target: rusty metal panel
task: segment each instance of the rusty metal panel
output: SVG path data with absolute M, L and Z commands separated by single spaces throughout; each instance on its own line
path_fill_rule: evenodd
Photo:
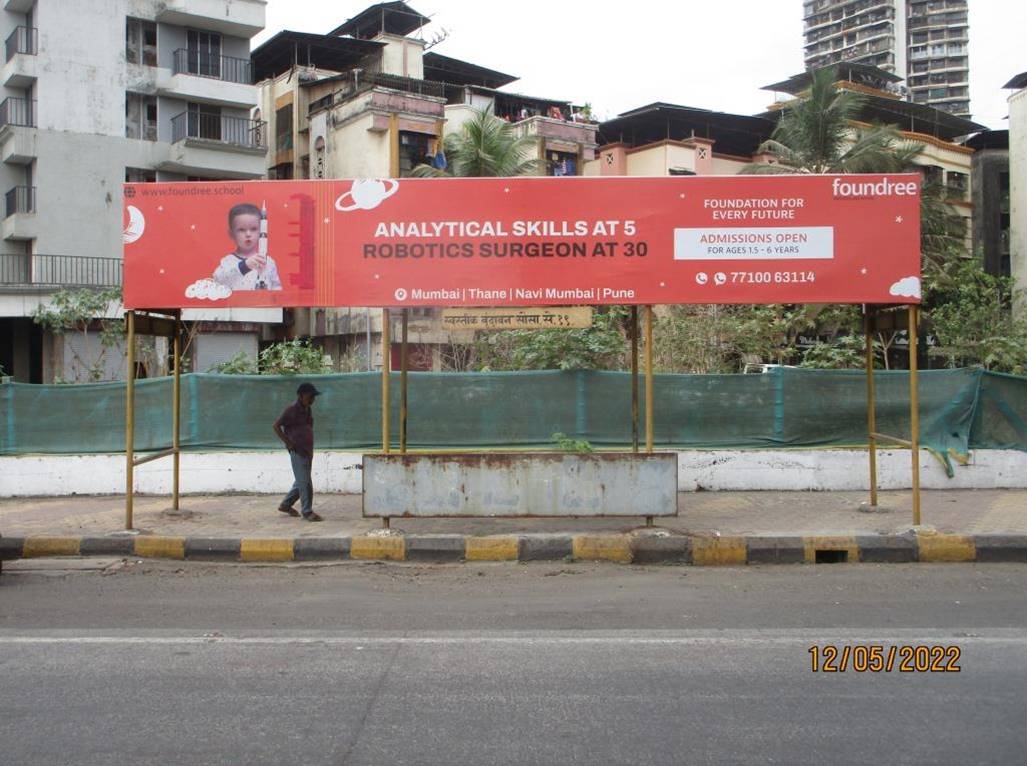
M 363 516 L 368 517 L 440 517 L 677 516 L 677 457 L 676 453 L 646 454 L 623 453 L 575 454 L 549 453 L 467 454 L 365 455 L 363 461 Z

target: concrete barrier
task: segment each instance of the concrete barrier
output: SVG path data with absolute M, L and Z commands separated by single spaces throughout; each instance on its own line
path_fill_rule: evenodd
M 733 491 L 756 490 L 811 491 L 868 490 L 867 456 L 864 450 L 685 450 L 677 453 L 679 491 Z M 95 495 L 118 495 L 124 492 L 124 456 L 116 454 L 82 455 L 33 455 L 0 457 L 0 497 Z M 291 464 L 285 451 L 184 452 L 182 456 L 182 492 L 187 494 L 248 493 L 258 488 L 281 489 L 292 484 Z M 922 486 L 926 489 L 974 489 L 1027 488 L 1027 452 L 1008 450 L 979 450 L 972 453 L 969 465 L 955 467 L 955 476 L 949 479 L 936 458 L 925 451 L 920 456 Z M 362 484 L 360 452 L 322 452 L 315 454 L 313 476 L 316 493 L 360 494 Z M 904 450 L 879 450 L 880 489 L 908 489 L 910 485 L 909 452 Z M 157 460 L 135 468 L 137 492 L 144 494 L 169 494 L 171 490 L 171 460 Z
M 652 454 L 616 453 L 463 453 L 459 454 L 378 454 L 365 456 L 363 464 L 363 516 L 368 517 L 542 517 L 677 516 L 677 461 L 674 453 Z

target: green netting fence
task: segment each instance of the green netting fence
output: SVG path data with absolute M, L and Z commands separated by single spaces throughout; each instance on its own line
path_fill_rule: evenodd
M 599 447 L 625 446 L 631 441 L 630 375 L 620 372 L 576 371 L 494 373 L 410 373 L 408 443 L 412 449 L 530 448 L 550 445 L 556 431 Z M 655 442 L 660 447 L 699 448 L 780 448 L 857 446 L 866 444 L 866 383 L 863 371 L 822 371 L 782 368 L 760 375 L 656 375 L 655 380 Z M 0 385 L 0 454 L 118 452 L 124 449 L 125 384 L 55 385 Z M 921 442 L 945 460 L 963 460 L 973 448 L 1027 449 L 1027 378 L 989 373 L 976 369 L 922 371 L 920 380 Z M 192 374 L 182 377 L 182 447 L 191 450 L 280 448 L 270 424 L 295 397 L 296 377 Z M 315 408 L 318 449 L 375 449 L 380 447 L 380 375 L 374 372 L 310 377 L 323 393 Z M 136 447 L 140 452 L 170 447 L 171 379 L 163 378 L 137 382 Z M 877 372 L 878 431 L 909 438 L 908 372 Z M 394 429 L 398 430 L 399 381 L 396 373 L 392 388 Z

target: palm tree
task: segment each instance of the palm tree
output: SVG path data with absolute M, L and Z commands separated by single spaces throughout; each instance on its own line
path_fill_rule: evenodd
M 464 123 L 459 132 L 446 136 L 444 143 L 447 165 L 444 170 L 425 163 L 417 166 L 411 172 L 414 177 L 497 177 L 534 175 L 541 166 L 541 161 L 531 157 L 536 147 L 534 139 L 519 134 L 513 125 L 494 116 L 488 107 L 474 111 L 473 117 Z
M 868 99 L 862 93 L 836 87 L 837 69 L 829 68 L 816 71 L 812 74 L 810 90 L 807 96 L 786 107 L 771 138 L 759 147 L 758 152 L 771 154 L 778 161 L 773 164 L 759 163 L 748 166 L 743 172 L 757 174 L 778 173 L 892 173 L 908 170 L 922 149 L 920 145 L 903 139 L 895 127 L 877 125 L 865 127 L 855 123 Z

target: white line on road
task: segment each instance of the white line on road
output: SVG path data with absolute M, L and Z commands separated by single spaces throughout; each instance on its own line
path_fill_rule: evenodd
M 735 631 L 721 635 L 681 635 L 675 636 L 615 635 L 593 636 L 446 635 L 428 636 L 248 636 L 206 635 L 161 636 L 86 636 L 16 635 L 0 636 L 1 645 L 183 645 L 194 644 L 259 645 L 396 645 L 645 645 L 742 645 L 846 642 L 866 644 L 909 643 L 977 643 L 1027 645 L 1027 634 L 1022 630 L 997 629 L 989 632 L 978 629 L 973 631 L 905 631 L 901 633 L 790 631 L 784 635 L 771 631 L 745 631 L 750 635 L 740 635 Z

